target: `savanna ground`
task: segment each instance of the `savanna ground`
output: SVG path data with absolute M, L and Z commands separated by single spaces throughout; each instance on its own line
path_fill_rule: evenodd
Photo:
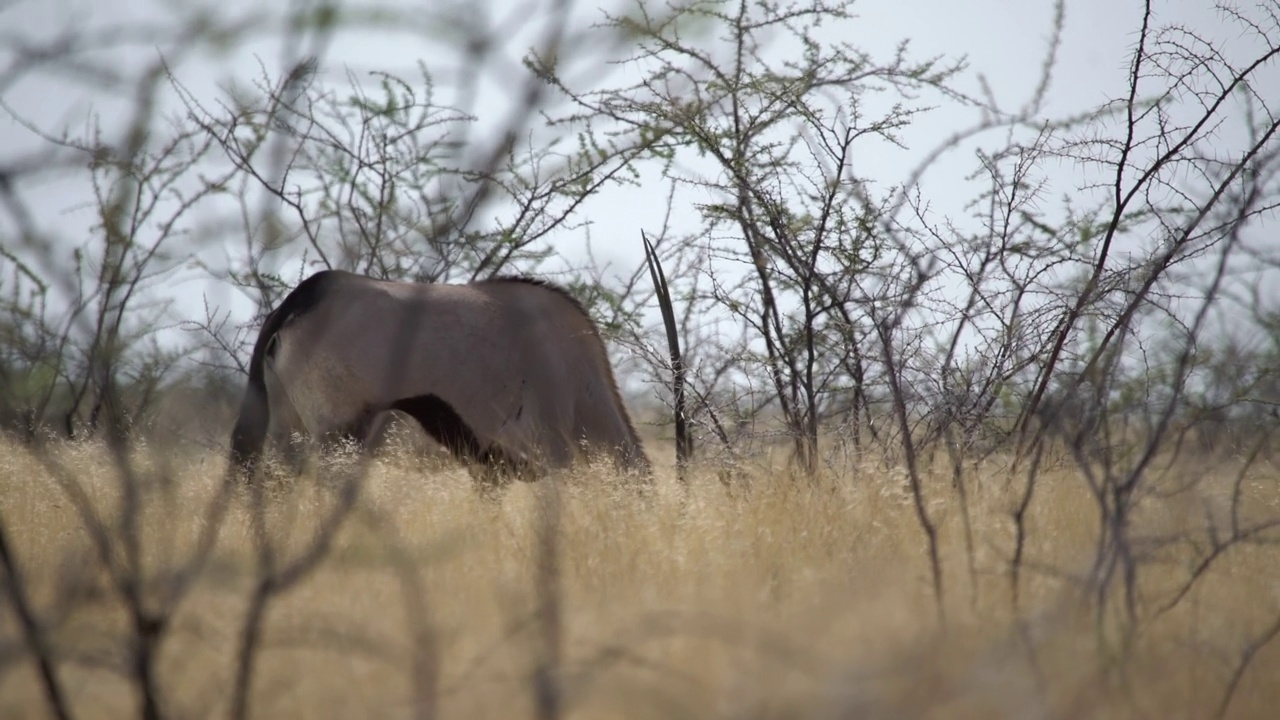
M 1233 460 L 1179 461 L 1177 477 L 1199 479 L 1191 488 L 1146 498 L 1133 521 L 1144 537 L 1174 539 L 1148 548 L 1138 576 L 1140 622 L 1128 640 L 1099 618 L 1080 581 L 1093 561 L 1098 531 L 1096 504 L 1080 474 L 1064 463 L 1043 473 L 1030 508 L 1017 608 L 1010 589 L 1014 510 L 1023 484 L 1003 460 L 991 460 L 967 472 L 972 555 L 949 471 L 924 474 L 944 569 L 945 627 L 940 624 L 923 536 L 902 472 L 871 463 L 811 484 L 761 464 L 727 490 L 713 469 L 697 470 L 682 493 L 660 448 L 648 443 L 662 467 L 655 492 L 642 498 L 593 469 L 560 482 L 514 486 L 497 505 L 478 499 L 463 468 L 424 468 L 414 456 L 387 454 L 372 461 L 357 503 L 317 566 L 267 605 L 247 700 L 249 717 L 404 718 L 432 702 L 442 718 L 511 718 L 556 712 L 571 718 L 718 717 L 997 718 L 1274 718 L 1280 703 L 1280 642 L 1266 642 L 1280 612 L 1280 549 L 1263 542 L 1229 547 L 1171 610 L 1156 612 L 1188 578 L 1212 527 L 1221 528 L 1238 479 Z M 120 718 L 137 714 L 139 701 L 129 677 L 129 617 L 107 581 L 75 504 L 46 463 L 22 446 L 0 450 L 0 512 L 32 606 L 47 615 L 56 665 L 72 707 L 83 717 Z M 244 491 L 232 501 L 211 555 L 159 644 L 155 684 L 167 715 L 189 719 L 231 715 L 242 628 L 266 537 L 279 564 L 305 549 L 334 506 L 336 491 L 308 475 L 267 492 L 264 524 L 256 526 Z M 220 488 L 223 458 L 211 450 L 139 448 L 141 566 L 150 583 L 162 585 L 165 569 L 195 546 L 206 502 Z M 51 713 L 10 602 L 0 609 L 0 718 L 40 718 Z M 119 475 L 103 446 L 81 443 L 51 450 L 108 527 L 118 528 Z M 1251 521 L 1280 517 L 1280 469 L 1258 461 L 1241 484 L 1240 513 Z

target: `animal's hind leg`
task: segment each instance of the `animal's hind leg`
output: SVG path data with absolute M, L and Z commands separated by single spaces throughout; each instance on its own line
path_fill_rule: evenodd
M 276 448 L 285 473 L 295 478 L 304 474 L 307 465 L 310 446 L 309 439 L 300 435 L 296 437 L 291 433 L 280 437 L 276 444 Z
M 541 474 L 535 465 L 522 459 L 511 457 L 494 448 L 485 453 L 481 461 L 469 464 L 469 470 L 473 480 L 473 486 L 481 497 L 487 499 L 499 499 L 505 491 L 514 481 L 535 482 L 541 478 Z
M 504 467 L 488 463 L 474 463 L 469 466 L 469 472 L 472 478 L 473 489 L 482 500 L 489 501 L 500 501 L 506 490 L 513 483 L 511 473 Z
M 337 428 L 324 433 L 320 440 L 321 447 L 324 454 L 328 455 L 333 453 L 353 450 L 359 455 L 367 455 L 369 451 L 371 436 L 380 427 L 377 422 L 378 414 L 375 410 L 364 410 L 356 418 Z

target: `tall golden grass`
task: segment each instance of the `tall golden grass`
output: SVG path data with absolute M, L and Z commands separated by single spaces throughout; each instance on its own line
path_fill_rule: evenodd
M 949 473 L 928 474 L 929 507 L 939 524 L 946 624 L 940 623 L 921 530 L 901 473 L 870 464 L 810 484 L 761 467 L 728 493 L 712 468 L 696 471 L 686 492 L 663 473 L 654 492 L 641 498 L 595 469 L 559 481 L 513 486 L 496 505 L 477 498 L 463 469 L 424 467 L 407 456 L 374 459 L 358 503 L 321 565 L 269 606 L 247 706 L 253 718 L 391 718 L 412 716 L 431 676 L 439 718 L 518 718 L 537 714 L 540 683 L 554 683 L 565 718 L 1280 718 L 1280 642 L 1260 642 L 1280 614 L 1280 547 L 1263 542 L 1229 548 L 1170 611 L 1153 612 L 1189 575 L 1212 518 L 1220 519 L 1235 475 L 1230 463 L 1206 463 L 1194 487 L 1145 500 L 1135 521 L 1144 537 L 1167 539 L 1145 556 L 1139 574 L 1141 618 L 1127 645 L 1098 621 L 1092 598 L 1079 583 L 1093 560 L 1098 530 L 1096 506 L 1079 474 L 1066 466 L 1042 475 L 1030 512 L 1019 605 L 1011 600 L 1012 513 L 1023 481 L 995 462 L 968 470 L 972 554 Z M 78 717 L 123 718 L 138 714 L 138 699 L 127 679 L 129 623 L 103 575 L 80 518 L 43 461 L 21 446 L 0 448 L 0 514 L 33 606 L 52 630 L 57 670 Z M 246 496 L 234 501 L 211 558 L 160 647 L 157 683 L 166 715 L 182 718 L 227 717 L 241 624 L 257 565 Z M 145 501 L 139 527 L 145 574 L 156 583 L 194 544 L 205 502 L 222 482 L 222 457 L 206 451 L 144 448 L 136 455 Z M 48 706 L 7 595 L 0 609 L 0 718 L 47 718 Z M 307 543 L 333 500 L 333 492 L 310 475 L 271 488 L 266 526 L 282 557 Z M 120 478 L 104 449 L 88 443 L 54 450 L 105 520 L 115 522 Z M 1249 517 L 1280 516 L 1279 472 L 1259 465 L 1246 482 Z M 555 528 L 556 563 L 546 565 L 539 529 Z M 557 597 L 556 614 L 541 613 L 549 596 Z

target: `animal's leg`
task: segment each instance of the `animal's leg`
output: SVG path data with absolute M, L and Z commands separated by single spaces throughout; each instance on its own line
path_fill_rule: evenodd
M 615 468 L 619 475 L 626 477 L 642 486 L 651 486 L 654 482 L 652 465 L 642 447 L 637 444 L 629 441 L 626 445 L 614 447 L 613 461 Z
M 269 425 L 269 435 L 286 471 L 294 477 L 300 476 L 304 471 L 311 442 L 305 424 L 285 391 L 273 369 L 269 368 L 265 374 L 265 383 L 272 410 Z
M 611 459 L 614 470 L 618 475 L 644 483 L 652 483 L 652 467 L 639 440 L 635 435 L 625 414 L 625 409 L 613 405 L 590 401 L 590 397 L 579 398 L 575 408 L 575 432 L 583 439 L 590 455 Z
M 519 480 L 532 481 L 541 478 L 541 472 L 535 472 L 533 468 L 552 469 L 564 469 L 572 464 L 576 450 L 571 433 L 567 431 L 569 408 L 562 403 L 544 401 L 540 402 L 533 396 L 526 396 L 521 403 L 498 431 L 493 444 L 493 452 L 499 452 L 509 458 L 517 458 Z
M 558 433 L 548 433 L 548 436 L 541 445 L 546 467 L 556 470 L 561 470 L 567 468 L 572 464 L 575 452 L 570 439 Z
M 512 474 L 508 469 L 498 464 L 486 463 L 478 463 L 469 466 L 469 471 L 473 481 L 473 488 L 479 497 L 484 501 L 499 502 L 512 482 Z
M 280 437 L 279 441 L 276 443 L 283 467 L 288 474 L 294 477 L 302 476 L 308 460 L 308 453 L 311 443 L 308 437 L 302 434 L 295 435 L 290 433 Z
M 326 454 L 346 448 L 354 448 L 359 454 L 366 454 L 369 449 L 369 442 L 374 431 L 378 429 L 377 419 L 380 413 L 371 409 L 366 409 L 347 422 L 322 434 L 321 445 Z
M 388 444 L 388 430 L 393 418 L 391 411 L 373 413 L 367 429 L 364 434 L 364 445 L 370 453 L 375 453 Z

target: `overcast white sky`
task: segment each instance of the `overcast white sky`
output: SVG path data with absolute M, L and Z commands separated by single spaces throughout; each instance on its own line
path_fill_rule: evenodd
M 826 28 L 826 32 L 886 58 L 900 41 L 910 40 L 915 55 L 967 56 L 971 68 L 961 87 L 976 92 L 980 72 L 1004 106 L 1013 108 L 1028 100 L 1035 86 L 1052 25 L 1053 4 L 1046 0 L 861 0 L 855 7 L 858 20 Z M 32 75 L 15 84 L 0 86 L 8 110 L 52 133 L 83 131 L 88 113 L 96 113 L 108 129 L 124 122 L 131 98 L 110 85 L 110 75 L 130 77 L 161 51 L 174 63 L 174 74 L 204 102 L 213 102 L 229 82 L 247 83 L 260 74 L 260 61 L 272 77 L 281 76 L 283 51 L 278 37 L 268 35 L 213 51 L 182 55 L 177 48 L 142 44 L 100 52 L 88 60 L 85 72 Z M 1046 115 L 1064 116 L 1088 110 L 1119 95 L 1124 88 L 1126 68 L 1140 18 L 1141 3 L 1110 0 L 1067 0 L 1065 28 Z M 187 11 L 192 3 L 131 0 L 18 0 L 0 7 L 0 52 L 8 52 L 16 42 L 36 43 L 72 28 L 99 23 L 162 22 Z M 386 70 L 409 78 L 420 60 L 435 72 L 452 61 L 424 36 L 434 29 L 406 27 L 399 33 L 381 27 L 375 31 L 354 30 L 337 33 L 323 54 L 321 79 L 341 87 L 348 69 L 363 77 L 367 70 Z M 639 228 L 654 231 L 663 223 L 665 187 L 627 188 L 607 192 L 584 207 L 597 259 L 628 269 L 640 261 Z M 944 108 L 920 119 L 907 133 L 909 153 L 887 147 L 859 158 L 858 173 L 887 185 L 903 180 L 918 155 L 976 118 L 972 114 Z M 84 238 L 93 214 L 84 207 L 86 187 L 83 177 L 53 179 L 24 189 L 40 227 L 54 237 Z M 961 150 L 933 168 L 923 181 L 937 209 L 954 213 L 973 193 L 961 180 L 973 168 L 972 156 Z M 203 291 L 214 304 L 231 303 L 247 318 L 252 306 L 227 291 L 178 279 L 163 287 L 181 301 L 175 313 L 199 313 Z M 0 111 L 0 168 L 39 148 L 41 141 L 6 111 Z M 1222 27 L 1208 2 L 1158 2 L 1162 18 L 1208 29 Z M 228 0 L 204 5 L 220 23 L 251 15 L 266 5 L 248 0 Z M 531 16 L 530 7 L 545 8 L 548 2 L 521 3 L 498 1 L 487 4 L 493 17 Z M 585 237 L 580 231 L 557 237 L 557 246 L 568 259 L 580 256 Z M 579 1 L 574 16 L 588 20 L 598 15 L 599 0 Z M 490 99 L 495 112 L 502 112 L 501 78 L 495 78 Z M 425 5 L 393 0 L 393 7 L 440 7 L 439 2 Z M 510 48 L 513 66 L 523 47 Z M 691 213 L 683 219 L 689 229 L 695 225 Z M 177 107 L 172 98 L 161 98 L 166 107 Z

